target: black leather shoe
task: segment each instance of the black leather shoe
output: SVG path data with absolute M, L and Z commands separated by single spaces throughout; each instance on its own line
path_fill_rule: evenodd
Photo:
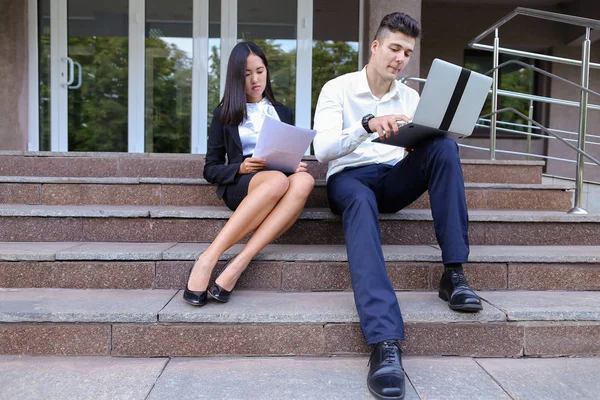
M 203 306 L 207 303 L 207 299 L 208 299 L 206 290 L 202 291 L 191 291 L 188 286 L 189 284 L 189 277 L 193 268 L 193 265 L 190 269 L 188 276 L 188 280 L 186 283 L 186 287 L 183 294 L 183 300 L 190 304 L 198 307 Z
M 227 303 L 233 290 L 229 291 L 224 289 L 215 282 L 210 287 L 208 291 L 209 295 L 214 299 L 219 302 L 223 303 Z M 224 266 L 221 272 L 222 273 L 227 267 L 233 259 L 232 257 Z
M 454 310 L 469 312 L 477 312 L 483 309 L 481 300 L 468 285 L 465 274 L 450 270 L 446 270 L 441 278 L 439 292 L 439 297 L 443 300 L 447 301 L 450 308 Z
M 376 398 L 382 400 L 402 400 L 405 396 L 405 379 L 404 372 L 401 361 L 401 354 L 400 345 L 397 340 L 390 340 L 381 342 L 376 344 L 372 351 L 369 363 L 370 367 L 367 379 L 367 385 L 372 395 Z
M 212 298 L 219 302 L 223 303 L 227 303 L 232 292 L 233 292 L 233 288 L 231 291 L 227 291 L 217 284 L 213 283 L 210 288 L 208 292 Z

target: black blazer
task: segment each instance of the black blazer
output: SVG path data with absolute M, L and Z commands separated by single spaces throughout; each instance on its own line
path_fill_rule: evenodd
M 220 200 L 222 198 L 227 185 L 234 183 L 238 174 L 239 168 L 244 159 L 241 142 L 237 125 L 222 125 L 220 119 L 222 107 L 217 107 L 214 111 L 209 133 L 207 150 L 203 175 L 208 182 L 218 184 L 217 193 Z M 288 107 L 284 106 L 277 102 L 274 107 L 281 121 L 293 125 L 294 121 L 293 111 Z

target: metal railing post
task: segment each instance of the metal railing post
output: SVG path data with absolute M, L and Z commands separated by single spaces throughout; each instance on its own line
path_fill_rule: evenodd
M 582 208 L 583 175 L 584 161 L 584 156 L 580 151 L 577 156 L 576 184 L 573 208 L 567 212 L 573 214 L 587 214 L 586 210 Z M 588 93 L 582 89 L 580 100 L 580 113 L 579 124 L 578 147 L 581 152 L 585 150 L 585 137 L 587 125 L 587 115 Z M 588 90 L 589 82 L 590 45 L 591 47 L 590 34 L 591 29 L 588 27 L 586 30 L 586 38 L 583 42 L 582 49 L 582 59 L 581 86 Z
M 532 141 L 531 139 L 532 127 L 533 113 L 534 109 L 533 100 L 530 100 L 529 111 L 529 115 L 528 113 L 529 118 L 527 132 L 528 132 L 527 139 L 527 153 L 530 154 L 531 153 Z M 530 159 L 529 154 L 525 159 Z
M 497 112 L 498 86 L 499 71 L 497 68 L 499 64 L 499 36 L 498 29 L 495 29 L 494 47 L 493 54 L 493 66 L 494 70 L 493 74 L 492 93 L 492 99 L 491 110 L 492 112 L 490 128 L 490 159 L 495 161 L 496 139 Z

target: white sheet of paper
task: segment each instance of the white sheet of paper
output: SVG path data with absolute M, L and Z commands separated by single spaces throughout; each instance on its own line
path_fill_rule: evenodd
M 269 116 L 265 116 L 265 119 L 258 137 L 253 157 L 258 157 L 266 159 L 268 169 L 273 169 L 285 172 L 294 172 L 314 137 L 317 131 L 297 127 L 282 122 Z

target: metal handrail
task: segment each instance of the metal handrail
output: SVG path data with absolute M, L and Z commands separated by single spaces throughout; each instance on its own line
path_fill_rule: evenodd
M 490 158 L 495 160 L 496 142 L 496 134 L 499 67 L 499 53 L 515 54 L 536 59 L 581 66 L 581 80 L 580 91 L 578 149 L 576 176 L 576 187 L 573 207 L 568 213 L 583 214 L 588 214 L 581 206 L 582 198 L 583 175 L 585 140 L 587 121 L 588 99 L 589 93 L 589 68 L 600 68 L 600 64 L 590 63 L 591 40 L 590 39 L 591 29 L 600 29 L 600 21 L 586 18 L 518 7 L 512 12 L 508 14 L 469 43 L 470 47 L 493 51 L 492 107 L 490 133 Z M 499 28 L 518 15 L 526 16 L 584 27 L 585 31 L 585 38 L 582 43 L 582 54 L 581 61 L 515 50 L 500 48 L 499 33 Z M 482 45 L 477 42 L 494 32 L 493 46 Z M 563 140 L 563 142 L 571 147 L 569 143 Z
M 580 103 L 575 101 L 560 99 L 556 99 L 548 97 L 534 95 L 498 89 L 497 93 L 502 96 L 525 100 L 530 100 L 552 104 L 563 105 L 573 107 L 579 107 Z M 410 81 L 423 83 L 427 80 L 423 78 L 409 77 L 404 77 L 399 80 L 403 83 Z M 600 105 L 594 104 L 588 104 L 588 108 L 595 110 L 600 110 Z M 597 92 L 589 91 L 590 93 L 595 94 L 600 96 Z M 490 89 L 489 93 L 492 93 L 492 90 Z M 568 79 L 567 82 L 572 83 Z M 560 77 L 558 78 L 565 79 Z M 503 65 L 507 63 L 503 63 Z
M 495 31 L 518 15 L 536 18 L 579 26 L 591 29 L 600 29 L 600 21 L 592 19 L 526 8 L 518 7 L 494 24 L 489 28 L 479 35 L 468 44 L 471 48 L 493 51 L 494 46 L 481 44 L 477 43 Z M 578 60 L 546 55 L 524 51 L 505 48 L 499 48 L 501 53 L 513 55 L 566 64 L 580 66 L 582 65 L 582 61 Z M 600 70 L 600 64 L 596 63 L 590 63 L 590 67 Z
M 552 56 L 512 49 L 502 47 L 498 47 L 500 53 L 505 54 L 512 55 L 520 57 L 537 59 L 543 61 L 555 62 L 568 65 L 577 66 L 582 67 L 582 60 L 569 59 L 561 57 L 556 56 Z M 475 43 L 469 46 L 474 49 L 489 51 L 494 51 L 494 46 Z M 590 62 L 589 67 L 596 69 L 600 69 L 600 64 Z
M 519 60 L 509 60 L 486 72 L 485 75 L 490 75 L 495 71 L 504 67 L 511 64 L 517 64 L 547 76 L 551 78 L 559 80 L 569 85 L 574 86 L 590 94 L 593 94 L 600 97 L 600 93 L 572 82 L 558 75 L 551 73 L 527 63 L 523 62 Z
M 470 44 L 479 41 L 515 17 L 520 15 L 543 19 L 551 21 L 570 24 L 593 29 L 600 29 L 600 21 L 583 17 L 569 15 L 521 7 L 518 7 L 497 22 L 473 40 Z
M 529 132 L 525 132 L 513 129 L 496 127 L 498 131 L 506 132 L 524 136 L 540 138 L 541 139 L 549 139 L 554 140 L 557 138 L 553 136 L 542 135 Z M 476 127 L 489 128 L 489 125 L 487 125 L 476 123 L 475 125 Z M 600 142 L 592 142 L 586 141 L 586 145 L 600 145 Z M 572 142 L 576 142 L 579 140 L 575 139 L 563 138 L 565 141 Z M 540 129 L 535 127 L 531 128 Z M 556 130 L 551 130 L 554 131 Z M 596 164 L 591 164 L 594 165 Z
M 521 124 L 505 121 L 498 121 L 498 124 L 509 125 L 526 128 L 530 125 Z M 556 133 L 562 133 L 570 135 L 578 135 L 578 132 L 574 132 L 565 130 L 549 128 L 548 129 Z M 590 137 L 600 139 L 600 135 L 587 134 L 586 137 Z M 478 118 L 478 121 L 490 122 L 490 119 Z M 586 143 L 591 144 L 600 144 L 600 142 L 594 142 L 586 141 Z M 548 136 L 538 135 L 543 138 L 548 138 Z M 533 129 L 538 129 L 540 128 L 534 127 L 530 127 Z M 522 131 L 516 131 L 514 132 L 525 133 Z M 489 127 L 489 125 L 481 125 L 485 127 Z M 549 137 L 552 139 L 554 137 Z
M 497 151 L 500 153 L 516 155 L 527 156 L 553 160 L 566 162 L 571 163 L 575 163 L 578 161 L 573 160 L 544 155 L 538 154 L 533 154 L 514 151 L 506 150 L 502 150 L 498 149 Z M 458 143 L 458 146 L 461 147 L 489 152 L 489 148 L 477 146 L 462 144 L 464 143 Z M 597 165 L 594 163 L 587 162 L 584 164 L 592 166 Z
M 569 147 L 574 150 L 580 155 L 587 157 L 589 160 L 593 161 L 600 166 L 600 161 L 583 150 L 573 145 L 563 138 L 553 132 L 547 128 L 533 120 L 519 111 L 511 107 L 507 107 L 481 116 L 483 118 L 509 111 L 514 113 L 527 120 L 544 132 L 545 132 L 562 142 Z

